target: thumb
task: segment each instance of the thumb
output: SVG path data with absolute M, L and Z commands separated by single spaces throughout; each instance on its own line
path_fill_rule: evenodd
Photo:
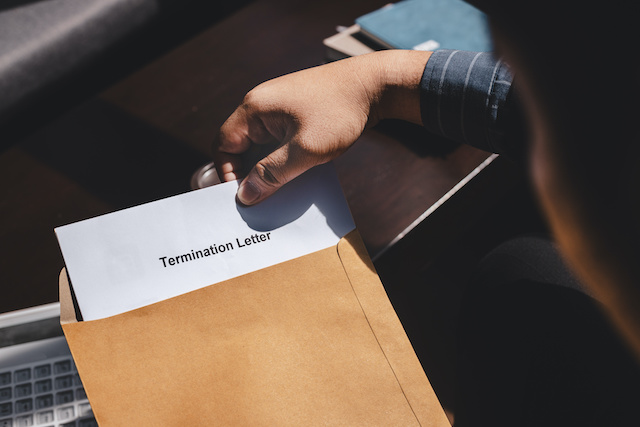
M 256 163 L 247 175 L 240 185 L 237 194 L 238 200 L 245 205 L 253 205 L 267 198 L 277 191 L 280 187 L 312 167 L 316 165 L 310 157 L 292 156 L 289 144 L 285 144 L 274 151 L 266 157 Z

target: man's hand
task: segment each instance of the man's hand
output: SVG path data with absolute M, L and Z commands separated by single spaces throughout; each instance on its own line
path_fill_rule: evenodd
M 257 145 L 273 144 L 275 150 L 259 161 L 248 173 L 238 189 L 238 201 L 248 205 L 258 203 L 275 192 L 279 187 L 312 167 L 336 158 L 351 146 L 367 126 L 383 118 L 400 118 L 420 123 L 418 85 L 430 52 L 386 51 L 344 60 L 286 75 L 261 84 L 247 94 L 242 103 L 223 125 L 213 147 L 213 154 L 218 173 L 223 181 L 242 178 L 243 156 L 255 150 Z

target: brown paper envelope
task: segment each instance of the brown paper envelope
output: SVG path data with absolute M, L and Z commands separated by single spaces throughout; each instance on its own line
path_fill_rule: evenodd
M 95 415 L 102 426 L 450 426 L 377 276 L 358 234 L 354 231 L 341 240 L 336 248 L 329 248 L 148 306 L 104 319 L 84 322 L 76 321 L 65 272 L 60 275 L 61 303 L 61 322 Z

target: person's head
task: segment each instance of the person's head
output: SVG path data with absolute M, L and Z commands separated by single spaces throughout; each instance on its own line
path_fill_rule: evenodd
M 616 0 L 604 3 L 569 1 L 542 1 L 523 3 L 503 0 L 470 1 L 489 14 L 497 52 L 510 63 L 516 75 L 515 84 L 524 105 L 530 129 L 531 173 L 539 199 L 564 255 L 579 276 L 605 304 L 615 321 L 640 354 L 640 140 L 637 122 L 640 118 L 640 62 L 635 56 L 636 44 L 639 40 L 635 15 L 628 4 Z

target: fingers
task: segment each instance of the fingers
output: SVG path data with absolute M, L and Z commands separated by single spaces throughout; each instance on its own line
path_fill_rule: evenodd
M 252 165 L 251 161 L 247 162 L 244 154 L 249 153 L 249 158 L 256 157 L 250 153 L 255 144 L 267 144 L 276 141 L 273 137 L 258 114 L 252 113 L 249 106 L 243 104 L 229 117 L 221 127 L 218 136 L 214 141 L 212 147 L 213 160 L 219 175 L 222 181 L 229 181 L 238 179 L 245 175 L 243 167 Z
M 217 138 L 213 140 L 212 149 L 212 156 L 218 175 L 222 181 L 231 181 L 240 178 L 240 173 L 242 162 L 239 154 L 247 150 L 252 142 L 248 137 L 246 117 L 238 108 L 225 122 L 221 127 Z
M 298 146 L 294 144 L 285 144 L 280 147 L 258 162 L 251 170 L 241 184 L 238 190 L 237 196 L 239 201 L 246 205 L 252 205 L 260 202 L 275 193 L 280 187 L 293 179 L 305 171 L 318 164 L 314 157 L 301 155 L 291 148 Z
M 214 149 L 213 160 L 218 176 L 222 182 L 234 181 L 241 178 L 242 160 L 240 156 L 221 152 L 216 152 Z

